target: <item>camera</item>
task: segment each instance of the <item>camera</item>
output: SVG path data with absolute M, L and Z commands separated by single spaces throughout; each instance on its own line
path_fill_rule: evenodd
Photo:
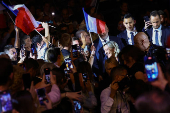
M 117 82 L 119 87 L 118 90 L 122 90 L 129 87 L 130 86 L 131 78 L 132 77 L 127 76 L 120 81 L 116 82 L 116 84 Z

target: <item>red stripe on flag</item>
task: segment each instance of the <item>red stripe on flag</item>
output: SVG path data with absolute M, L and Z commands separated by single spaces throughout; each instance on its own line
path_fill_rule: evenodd
M 98 34 L 104 33 L 105 31 L 105 22 L 96 18 L 96 24 L 97 22 L 96 26 L 97 24 L 97 30 Z
M 27 14 L 24 8 L 20 7 L 22 8 L 18 8 L 19 11 L 15 20 L 15 22 L 16 26 L 20 28 L 20 30 L 21 28 L 23 32 L 27 34 L 27 35 L 35 29 L 33 23 L 32 24 L 31 20 Z

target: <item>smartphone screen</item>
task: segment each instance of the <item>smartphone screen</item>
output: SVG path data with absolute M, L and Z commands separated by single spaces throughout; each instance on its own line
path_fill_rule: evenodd
M 31 50 L 32 54 L 36 54 L 35 48 L 34 44 L 31 44 Z
M 80 113 L 80 112 L 82 108 L 81 103 L 78 101 L 73 101 L 74 105 L 74 109 L 75 113 Z
M 13 107 L 12 106 L 11 96 L 10 93 L 5 91 L 4 93 L 3 91 L 0 95 L 1 106 L 2 112 L 5 112 L 12 111 Z
M 87 82 L 87 73 L 82 73 L 83 81 L 83 82 Z
M 49 68 L 45 68 L 44 70 L 46 82 L 48 85 L 50 82 L 50 69 Z
M 25 74 L 24 73 L 22 77 L 24 85 L 24 89 L 26 90 L 27 88 L 30 89 L 31 83 L 31 78 L 29 73 Z
M 71 58 L 67 58 L 69 59 L 65 59 L 66 69 L 68 71 L 72 71 L 69 69 L 74 67 L 73 66 L 71 62 Z
M 149 82 L 151 82 L 157 80 L 158 76 L 158 70 L 157 63 L 154 57 L 145 57 L 144 62 L 145 60 L 145 64 L 146 74 Z
M 65 75 L 69 80 L 70 78 L 70 76 L 67 70 L 65 70 L 64 69 Z
M 74 58 L 77 58 L 78 56 L 78 52 L 77 45 L 72 45 L 72 53 Z
M 43 101 L 47 101 L 48 103 L 48 100 L 45 93 L 45 91 L 46 93 L 45 88 L 40 88 L 42 89 L 37 89 L 37 93 L 39 100 L 40 104 L 43 105 L 44 105 Z

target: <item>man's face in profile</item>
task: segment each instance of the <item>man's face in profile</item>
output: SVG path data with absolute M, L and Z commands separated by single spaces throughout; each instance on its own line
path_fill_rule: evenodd
M 160 27 L 161 21 L 160 17 L 158 15 L 156 16 L 151 16 L 150 19 L 152 25 L 154 29 L 158 29 Z
M 9 48 L 8 54 L 12 62 L 13 61 L 17 61 L 17 52 L 15 48 L 11 48 L 10 50 Z

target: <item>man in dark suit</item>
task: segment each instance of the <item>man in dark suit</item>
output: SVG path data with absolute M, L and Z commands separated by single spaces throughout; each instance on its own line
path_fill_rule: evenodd
M 107 26 L 105 26 L 106 28 L 105 27 L 105 32 L 100 34 L 99 33 L 99 38 L 94 41 L 94 45 L 96 49 L 95 56 L 94 56 L 93 71 L 97 76 L 103 76 L 103 75 L 105 72 L 105 66 L 104 68 L 105 61 L 107 58 L 107 57 L 104 51 L 103 47 L 107 42 L 112 41 L 114 41 L 118 44 L 120 51 L 123 47 L 123 45 L 121 41 L 118 37 L 113 36 L 109 36 L 108 34 L 109 30 Z
M 170 30 L 169 28 L 162 25 L 161 26 L 161 22 L 160 13 L 159 15 L 158 11 L 152 11 L 150 14 L 150 22 L 152 26 L 151 28 L 146 31 L 149 37 L 151 42 L 156 45 L 165 47 L 166 46 L 166 42 L 168 37 L 170 34 Z
M 136 21 L 134 19 L 131 14 L 127 13 L 129 14 L 125 14 L 123 21 L 124 27 L 125 25 L 126 30 L 123 31 L 119 34 L 116 36 L 119 37 L 121 39 L 124 45 L 124 46 L 129 45 L 134 45 L 133 37 L 134 39 L 134 37 L 137 33 L 137 31 L 135 25 Z

